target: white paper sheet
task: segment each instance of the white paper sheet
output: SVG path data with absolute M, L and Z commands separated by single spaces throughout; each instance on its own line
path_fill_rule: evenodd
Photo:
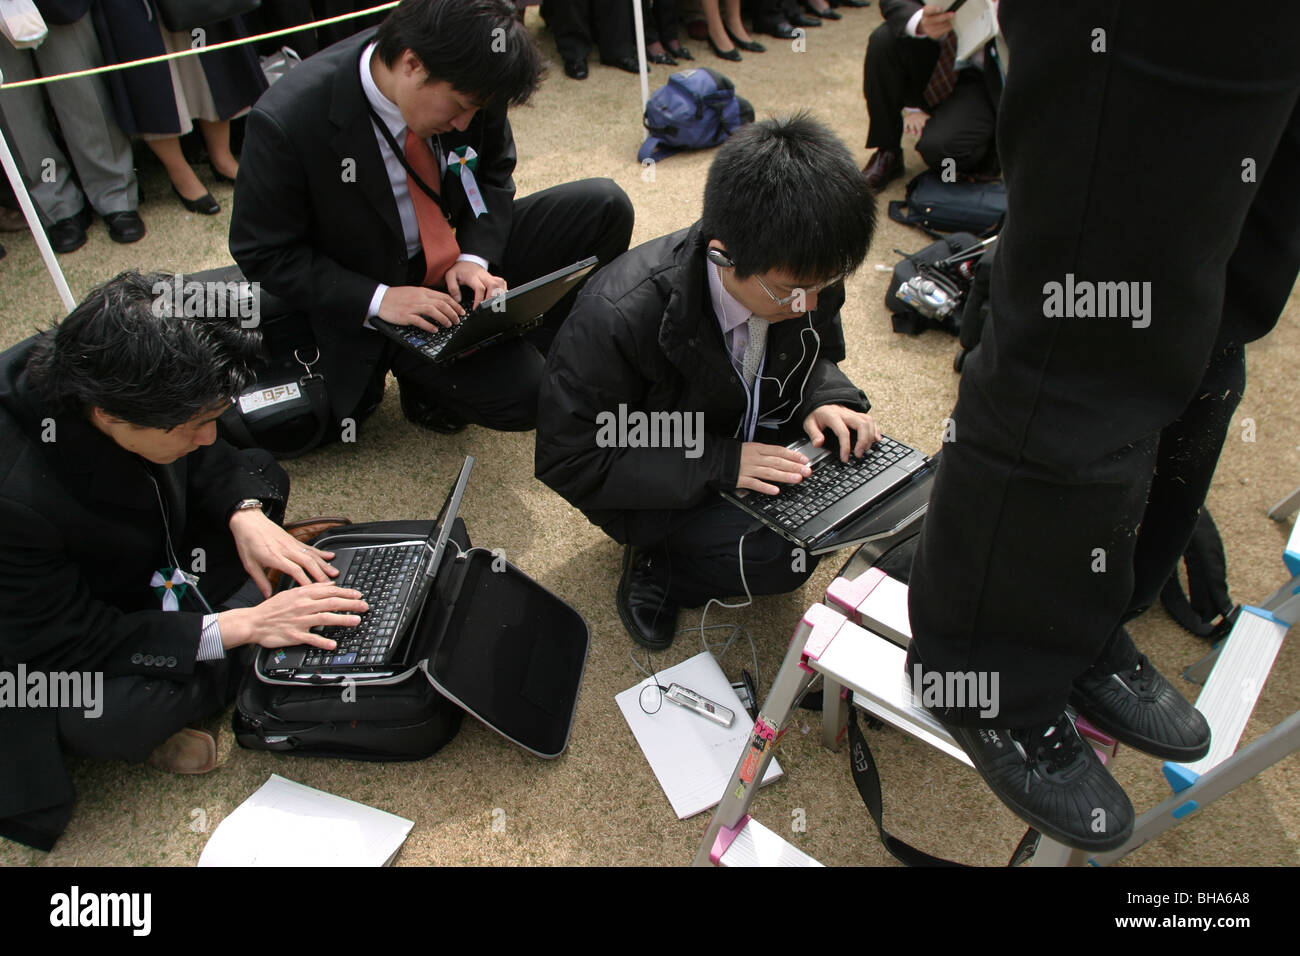
M 732 710 L 736 716 L 731 728 L 725 728 L 665 699 L 656 714 L 645 714 L 638 704 L 638 696 L 655 682 L 649 679 L 616 695 L 615 699 L 679 819 L 685 819 L 717 805 L 752 735 L 753 725 L 713 655 L 706 651 L 680 664 L 658 672 L 658 683 L 666 687 L 676 682 Z M 772 759 L 762 780 L 764 786 L 783 775 L 778 763 Z M 643 698 L 646 708 L 653 710 L 660 694 L 648 689 Z
M 412 828 L 413 821 L 291 781 L 273 774 L 267 782 L 219 824 L 200 856 L 198 866 L 381 866 L 392 860 Z

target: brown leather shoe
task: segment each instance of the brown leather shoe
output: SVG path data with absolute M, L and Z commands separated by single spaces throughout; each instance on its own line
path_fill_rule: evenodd
M 210 734 L 191 728 L 183 728 L 156 748 L 146 760 L 149 765 L 161 770 L 179 774 L 200 774 L 209 772 L 216 767 L 216 741 Z
M 873 156 L 862 170 L 862 174 L 870 188 L 875 192 L 880 192 L 889 182 L 902 176 L 904 171 L 903 157 L 901 149 L 878 148 Z
M 313 517 L 288 524 L 283 527 L 294 537 L 305 544 L 332 528 L 352 524 L 351 520 L 344 517 Z

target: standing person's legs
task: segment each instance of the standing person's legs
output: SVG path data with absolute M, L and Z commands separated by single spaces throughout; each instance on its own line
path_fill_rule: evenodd
M 1293 178 L 1300 169 L 1300 105 L 1294 111 L 1269 167 L 1259 171 L 1260 184 L 1227 268 L 1222 325 L 1208 365 L 1190 403 L 1177 420 L 1162 430 L 1155 476 L 1138 535 L 1135 553 L 1135 585 L 1125 621 L 1137 616 L 1153 604 L 1187 546 L 1245 386 L 1246 373 L 1244 344 L 1267 334 L 1276 323 L 1300 271 L 1300 193 Z
M 0 117 L 9 146 L 45 226 L 89 212 L 83 195 L 72 178 L 70 162 L 57 144 L 48 125 L 45 101 L 38 86 L 0 92 Z M 6 80 L 13 82 L 35 78 L 36 70 L 29 51 L 15 49 L 6 40 L 0 43 L 0 67 Z
M 587 0 L 544 0 L 540 14 L 551 30 L 562 59 L 567 62 L 584 60 L 589 56 L 592 45 L 592 31 L 589 19 L 589 5 Z
M 83 188 L 92 206 L 100 215 L 136 210 L 138 205 L 137 185 L 131 144 L 116 122 L 111 99 L 101 79 L 96 76 L 50 83 L 46 88 Z M 49 37 L 33 52 L 42 75 L 51 76 L 102 66 L 104 61 L 91 19 L 88 14 L 70 25 L 50 27 Z
M 1244 157 L 1266 166 L 1300 95 L 1300 70 L 1293 57 L 1214 30 L 1171 38 L 1154 7 L 1125 4 L 1051 11 L 1008 0 L 999 11 L 1004 32 L 1018 54 L 1001 106 L 999 151 L 1007 174 L 1009 210 L 993 279 L 993 315 L 980 348 L 965 369 L 955 412 L 956 439 L 945 449 L 912 578 L 910 606 L 915 645 L 928 670 L 1000 673 L 1000 726 L 1021 727 L 1054 719 L 1062 712 L 1073 680 L 1094 662 L 1133 598 L 1136 535 L 1151 481 L 1160 431 L 1188 407 L 1218 334 L 1227 265 L 1257 187 L 1242 178 Z M 1269 35 L 1295 32 L 1300 13 L 1278 9 L 1263 26 Z M 1098 316 L 1098 294 L 1119 303 L 1120 285 L 1129 297 L 1127 315 Z M 976 713 L 954 709 L 946 715 L 953 723 L 979 723 Z M 1091 52 L 1101 29 L 1107 52 Z

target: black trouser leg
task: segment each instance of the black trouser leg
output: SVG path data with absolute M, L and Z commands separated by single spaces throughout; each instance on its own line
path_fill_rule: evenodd
M 929 167 L 942 171 L 944 160 L 951 158 L 956 172 L 966 172 L 979 168 L 995 144 L 996 110 L 989 96 L 984 78 L 977 69 L 959 70 L 957 82 L 951 95 L 935 107 L 915 147 Z
M 543 0 L 541 12 L 543 18 L 553 33 L 558 51 L 564 60 L 587 59 L 592 47 L 592 36 L 588 0 Z
M 635 30 L 630 3 L 626 0 L 610 3 L 605 0 L 598 0 L 591 5 L 591 15 L 596 39 L 602 60 L 610 61 L 636 56 L 635 39 Z
M 866 148 L 900 149 L 903 131 L 902 109 L 906 106 L 924 106 L 922 94 L 937 61 L 940 44 L 928 39 L 895 36 L 887 22 L 876 28 L 870 36 L 865 57 L 863 87 L 869 118 L 869 129 Z
M 537 401 L 545 359 L 526 338 L 517 338 L 490 346 L 470 356 L 444 366 L 436 365 L 417 354 L 393 344 L 391 367 L 403 392 L 408 390 L 421 401 L 441 407 L 467 422 L 496 430 L 507 431 L 529 430 L 535 426 Z
M 1224 317 L 1225 275 L 1259 185 L 1243 180 L 1243 156 L 1294 183 L 1300 167 L 1277 149 L 1300 96 L 1300 64 L 1279 50 L 1210 27 L 1176 39 L 1161 30 L 1155 5 L 1110 2 L 1046 9 L 1022 0 L 1004 0 L 998 19 L 1017 58 L 1001 103 L 998 147 L 1006 175 L 1009 208 L 992 279 L 992 317 L 964 372 L 955 413 L 955 438 L 944 451 L 911 582 L 910 609 L 915 645 L 930 670 L 999 672 L 1002 726 L 1026 726 L 1059 716 L 1074 679 L 1096 660 L 1134 599 L 1137 532 L 1147 505 L 1161 432 L 1185 412 L 1205 374 Z M 1146 302 L 1115 309 L 1118 293 L 1111 287 L 1112 315 L 1086 317 L 1078 294 L 1064 309 L 1066 283 L 1123 283 Z M 1266 35 L 1290 35 L 1300 28 L 1300 11 L 1286 7 L 1255 26 Z M 1134 156 L 1180 156 L 1178 168 L 1135 175 Z M 1274 289 L 1295 282 L 1294 262 L 1261 264 L 1290 273 L 1261 275 L 1259 285 Z M 1100 25 L 1110 44 L 1104 58 L 1075 42 Z M 1294 219 L 1283 234 L 1292 249 L 1298 224 Z M 952 719 L 978 724 L 977 714 L 951 713 Z
M 589 179 L 556 186 L 515 200 L 511 232 L 500 268 L 502 276 L 513 287 L 594 255 L 602 268 L 628 250 L 635 216 L 631 203 L 621 188 L 610 179 Z M 543 327 L 528 337 L 543 353 L 570 310 L 581 286 L 578 285 L 546 313 Z
M 415 390 L 422 400 L 439 405 L 469 422 L 498 430 L 528 430 L 535 426 L 537 397 L 544 363 L 542 353 L 571 309 L 579 285 L 547 312 L 542 327 L 522 338 L 503 342 L 445 366 L 438 366 L 394 344 L 388 361 L 402 388 Z M 512 288 L 593 255 L 604 264 L 626 251 L 631 236 L 633 212 L 625 193 L 609 179 L 593 179 L 556 186 L 514 201 L 511 232 L 501 263 L 493 265 Z
M 652 563 L 653 570 L 667 586 L 670 602 L 680 607 L 698 607 L 712 598 L 721 599 L 745 594 L 746 586 L 752 595 L 788 593 L 804 585 L 821 559 L 807 554 L 728 501 L 718 497 L 692 509 L 666 513 L 658 511 L 629 515 L 628 530 L 629 543 L 652 550 L 661 559 Z M 740 577 L 742 557 L 744 580 Z M 740 539 L 744 535 L 743 554 Z
M 58 718 L 60 739 L 66 753 L 99 759 L 141 762 L 160 744 L 189 724 L 218 714 L 234 699 L 244 662 L 242 655 L 233 655 L 218 661 L 197 663 L 192 678 L 184 682 L 136 676 L 111 678 L 103 681 L 102 714 L 89 718 L 84 711 L 66 708 L 60 709 Z

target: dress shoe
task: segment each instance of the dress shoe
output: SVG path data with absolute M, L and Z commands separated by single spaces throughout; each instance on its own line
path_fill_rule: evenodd
M 901 149 L 878 148 L 873 156 L 861 171 L 868 185 L 874 192 L 878 193 L 890 182 L 901 177 L 904 171 L 903 157 Z
M 647 60 L 652 63 L 670 66 L 677 66 L 679 62 L 667 53 L 653 53 L 647 50 Z
M 760 53 L 767 51 L 765 46 L 755 41 L 744 41 L 740 39 L 727 28 L 726 32 L 736 47 L 747 52 Z
M 818 18 L 809 16 L 802 13 L 798 13 L 789 17 L 789 22 L 792 26 L 808 28 L 813 27 L 821 27 L 822 21 Z
M 464 430 L 467 423 L 457 415 L 426 400 L 408 395 L 406 390 L 399 390 L 401 407 L 404 416 L 414 424 L 437 433 L 448 435 L 456 434 Z
M 185 209 L 191 212 L 206 215 L 214 215 L 220 212 L 220 206 L 210 193 L 205 193 L 197 199 L 187 199 L 173 186 L 173 191 Z
M 615 67 L 630 73 L 640 74 L 640 66 L 638 60 L 634 57 L 624 57 L 606 58 L 602 56 L 600 61 L 603 65 Z
M 228 184 L 234 184 L 236 179 L 225 175 L 219 171 L 213 163 L 209 160 L 209 170 L 216 181 Z
M 677 47 L 669 46 L 666 47 L 668 53 L 679 60 L 690 61 L 694 60 L 693 54 L 685 47 L 679 44 Z
M 734 48 L 728 51 L 722 51 L 710 37 L 708 40 L 708 44 L 716 56 L 722 59 L 733 62 L 740 62 L 743 58 L 738 50 Z
M 828 7 L 819 10 L 808 3 L 804 4 L 810 11 L 815 16 L 825 20 L 842 20 L 842 15 L 836 12 L 828 6 Z
M 1098 728 L 1118 740 L 1153 756 L 1182 763 L 1198 760 L 1209 751 L 1211 732 L 1207 720 L 1150 663 L 1146 656 L 1138 651 L 1124 634 L 1124 650 L 1110 658 L 1112 663 L 1098 663 L 1073 683 L 1070 704 Z
M 148 764 L 158 769 L 179 774 L 200 774 L 209 772 L 216 768 L 216 741 L 210 734 L 191 728 L 183 728 L 156 748 L 147 759 Z
M 829 0 L 830 7 L 866 8 L 870 6 L 869 0 Z
M 672 644 L 675 634 L 678 608 L 668 602 L 667 587 L 652 573 L 655 557 L 649 552 L 626 545 L 625 549 L 622 575 L 619 583 L 616 602 L 621 620 L 629 634 L 636 643 L 652 651 L 664 650 Z
M 576 59 L 564 59 L 564 71 L 567 77 L 577 80 L 582 80 L 587 78 L 589 74 L 587 62 L 585 58 L 580 58 Z
M 92 219 L 89 207 L 84 207 L 79 213 L 56 222 L 46 229 L 46 234 L 55 253 L 69 253 L 82 247 L 87 241 L 86 229 Z
M 774 25 L 764 29 L 755 28 L 758 32 L 762 32 L 779 39 L 790 39 L 795 38 L 796 34 L 791 24 L 785 21 L 779 21 Z
M 137 211 L 132 210 L 104 214 L 103 218 L 111 240 L 118 243 L 132 243 L 144 238 L 147 229 Z

